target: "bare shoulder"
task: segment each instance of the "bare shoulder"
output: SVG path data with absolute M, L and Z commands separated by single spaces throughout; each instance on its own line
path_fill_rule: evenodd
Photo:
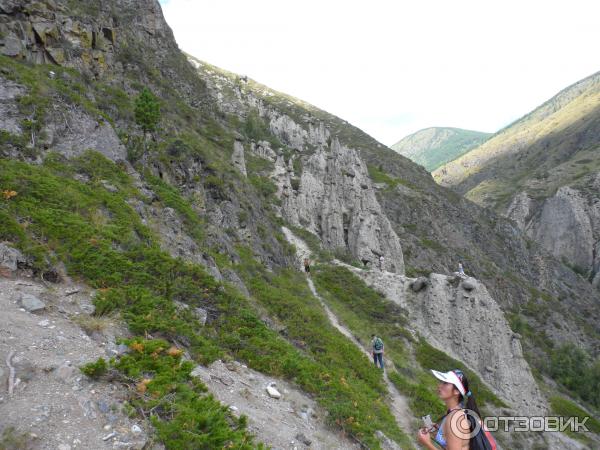
M 462 448 L 464 444 L 469 442 L 470 425 L 463 410 L 452 411 L 448 416 L 445 425 L 444 423 L 445 430 L 444 430 L 447 441 L 449 445 L 448 448 Z

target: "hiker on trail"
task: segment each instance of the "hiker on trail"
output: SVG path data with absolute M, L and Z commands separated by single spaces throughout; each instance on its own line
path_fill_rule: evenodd
M 469 388 L 469 383 L 466 376 L 461 370 L 456 369 L 448 372 L 440 372 L 432 370 L 433 375 L 440 381 L 437 388 L 437 394 L 446 405 L 447 411 L 433 426 L 421 428 L 418 433 L 417 439 L 426 449 L 435 450 L 439 447 L 433 445 L 432 438 L 442 448 L 448 450 L 461 450 L 465 449 L 482 450 L 496 450 L 496 444 L 493 438 L 481 423 L 481 416 L 473 395 Z
M 465 274 L 463 265 L 461 261 L 459 261 L 458 266 L 458 271 L 459 275 L 463 276 L 467 276 Z
M 384 256 L 382 253 L 379 258 L 379 268 L 382 272 L 384 269 Z
M 384 347 L 383 341 L 379 337 L 372 333 L 371 347 L 372 345 L 372 353 L 375 366 L 377 367 L 379 362 L 379 366 L 382 370 L 384 367 L 383 359 Z
M 304 258 L 304 261 L 303 261 L 305 273 L 308 275 L 310 275 L 310 262 L 308 258 Z

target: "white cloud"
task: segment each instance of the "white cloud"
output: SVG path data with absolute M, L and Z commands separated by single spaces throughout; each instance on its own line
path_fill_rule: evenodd
M 600 42 L 600 3 L 595 0 L 539 1 L 508 0 L 491 2 L 468 0 L 375 1 L 370 3 L 351 0 L 305 1 L 245 0 L 170 0 L 163 4 L 163 10 L 181 48 L 196 57 L 228 70 L 246 75 L 273 88 L 298 97 L 349 121 L 389 146 L 408 133 L 430 126 L 452 126 L 487 131 L 495 131 L 534 108 L 566 86 L 600 69 L 600 54 L 597 49 Z

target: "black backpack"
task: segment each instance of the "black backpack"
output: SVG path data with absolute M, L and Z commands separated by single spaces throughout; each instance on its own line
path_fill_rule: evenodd
M 469 446 L 469 450 L 496 450 L 496 443 L 494 439 L 488 430 L 484 428 L 482 423 L 477 434 L 470 439 Z M 469 422 L 471 430 L 475 430 L 478 425 L 477 418 L 471 414 L 467 414 L 467 418 Z

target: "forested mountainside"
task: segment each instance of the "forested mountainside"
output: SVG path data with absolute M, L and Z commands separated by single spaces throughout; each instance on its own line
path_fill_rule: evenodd
M 441 127 L 431 127 L 416 132 L 410 135 L 405 137 L 390 147 L 391 148 L 416 163 L 423 166 L 427 170 L 431 172 L 443 165 L 456 159 L 479 145 L 491 136 L 491 134 L 482 132 L 455 128 Z
M 47 317 L 33 327 L 52 334 L 58 324 L 81 326 L 90 338 L 104 344 L 78 356 L 97 360 L 83 367 L 87 378 L 64 376 L 72 361 L 38 359 L 24 337 L 0 344 L 0 351 L 29 377 L 0 408 L 3 439 L 34 439 L 27 433 L 24 400 L 55 378 L 75 384 L 72 392 L 98 392 L 107 382 L 120 387 L 106 391 L 124 423 L 139 417 L 145 438 L 130 424 L 97 438 L 109 410 L 90 397 L 75 401 L 92 407 L 72 424 L 61 424 L 51 412 L 41 422 L 55 446 L 78 440 L 90 448 L 119 443 L 143 446 L 159 441 L 168 448 L 254 448 L 259 444 L 338 442 L 331 445 L 377 448 L 412 448 L 419 416 L 443 411 L 428 370 L 466 367 L 486 411 L 513 414 L 549 412 L 584 415 L 597 408 L 598 297 L 589 283 L 525 235 L 509 221 L 437 185 L 425 170 L 349 124 L 312 106 L 182 53 L 154 0 L 83 2 L 65 1 L 4 1 L 0 6 L 0 191 L 0 233 L 6 318 L 20 314 L 17 304 Z M 278 436 L 250 409 L 218 403 L 228 391 L 268 412 L 279 399 L 268 397 L 258 381 L 264 375 L 287 387 L 280 397 L 307 396 L 286 410 L 288 424 L 302 418 L 302 431 L 281 425 Z M 504 447 L 593 447 L 596 435 L 583 435 L 498 433 Z M 373 368 L 363 353 L 371 331 L 385 337 L 389 366 L 385 375 Z M 314 284 L 298 271 L 306 254 L 314 261 Z M 459 259 L 474 278 L 466 283 L 452 275 Z M 72 428 L 77 438 L 63 436 L 54 426 Z M 73 283 L 82 297 L 69 302 Z M 573 370 L 586 382 L 572 383 Z M 223 376 L 221 364 L 227 364 L 232 376 Z M 301 405 L 316 402 L 312 414 Z M 383 254 L 383 272 L 374 268 Z M 456 330 L 448 317 L 462 321 Z M 316 436 L 312 423 L 324 426 Z M 30 301 L 33 294 L 46 306 Z M 20 353 L 12 359 L 15 344 Z

